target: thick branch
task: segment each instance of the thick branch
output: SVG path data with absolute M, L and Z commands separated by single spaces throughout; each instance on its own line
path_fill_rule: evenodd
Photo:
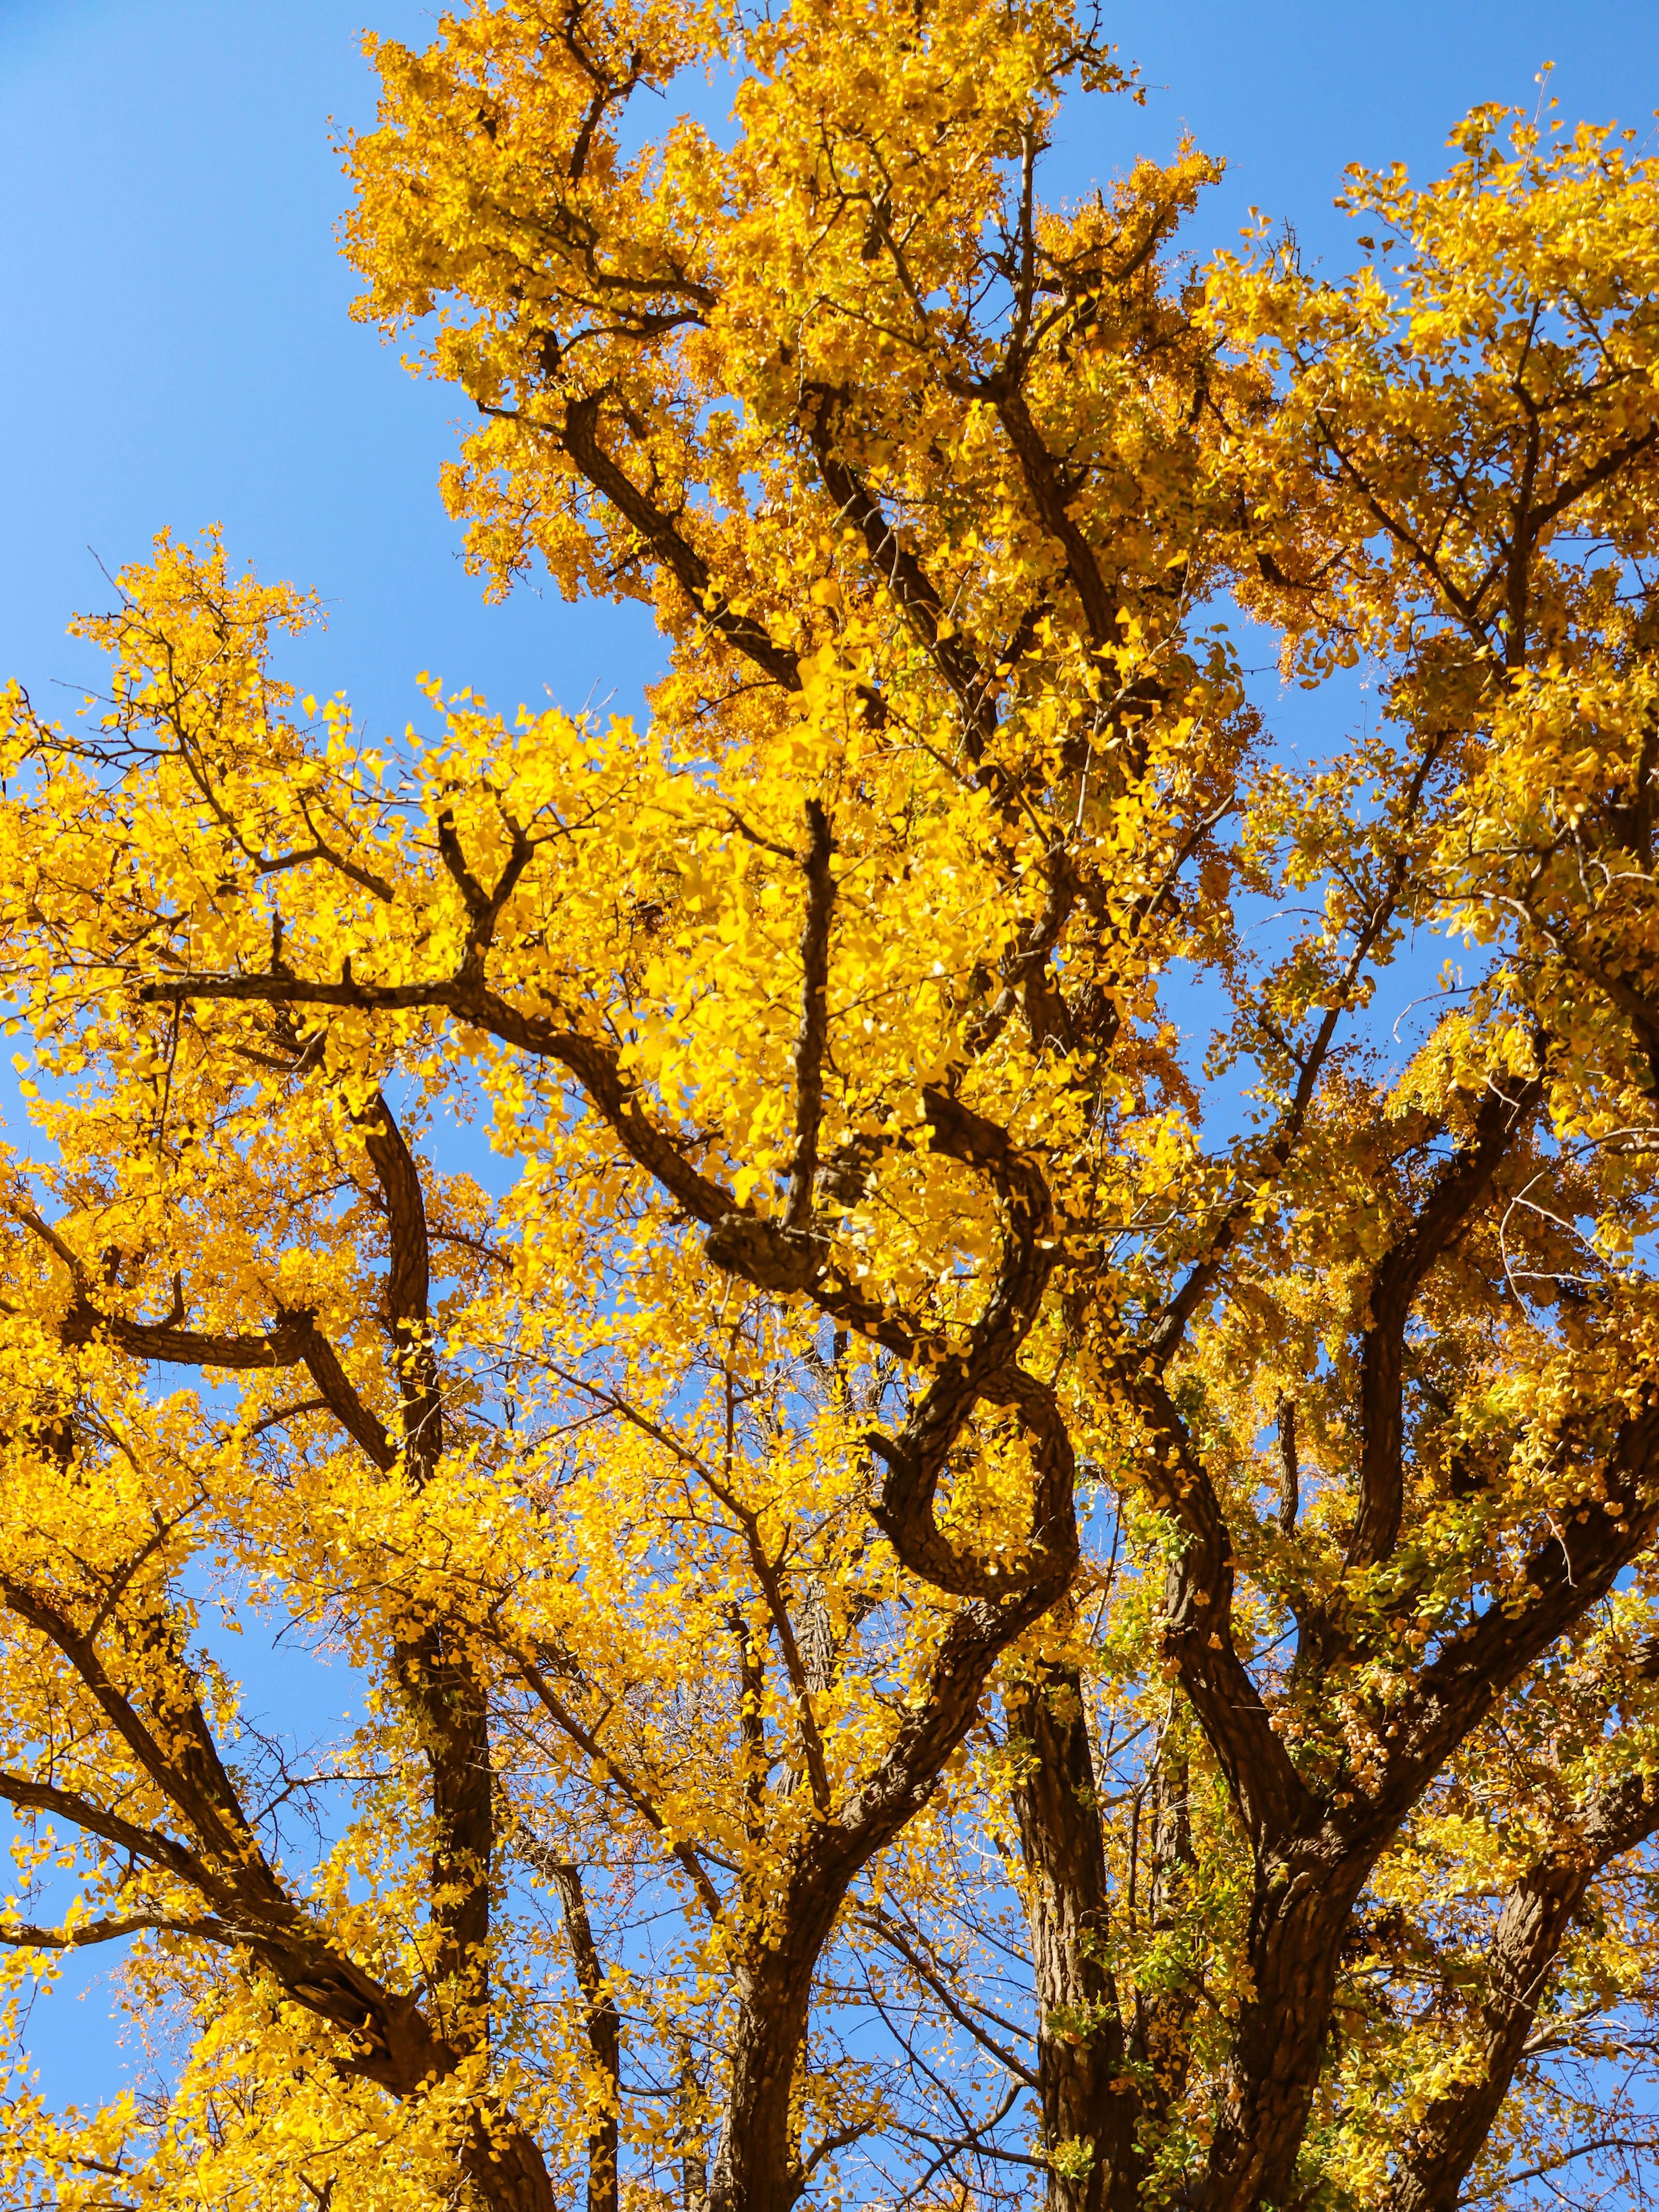
M 923 1090 L 933 1149 L 982 1172 L 1001 1200 L 1006 1223 L 996 1280 L 964 1352 L 945 1355 L 896 1438 L 872 1437 L 888 1469 L 875 1516 L 905 1563 L 939 1588 L 963 1594 L 1000 1594 L 1008 1589 L 1012 1571 L 1001 1563 L 981 1564 L 946 1540 L 933 1518 L 933 1502 L 952 1444 L 981 1398 L 1011 1406 L 1033 1440 L 1038 1474 L 1032 1547 L 1047 1556 L 1026 1571 L 1058 1593 L 1075 1558 L 1076 1532 L 1070 1509 L 1072 1448 L 1049 1391 L 1017 1367 L 1017 1358 L 1058 1258 L 1048 1191 L 1036 1162 L 1012 1145 L 1003 1130 L 937 1085 Z M 824 1279 L 817 1243 L 738 1206 L 730 1193 L 702 1174 L 641 1103 L 611 1048 L 545 1016 L 525 1014 L 485 988 L 474 972 L 444 981 L 381 986 L 347 979 L 331 983 L 280 975 L 172 979 L 145 987 L 145 997 L 163 1001 L 191 998 L 385 1010 L 439 1008 L 524 1050 L 568 1067 L 628 1155 L 710 1230 L 709 1257 L 769 1291 L 810 1291 L 819 1308 L 908 1358 L 916 1350 L 914 1336 L 851 1285 Z
M 990 398 L 1018 462 L 1034 505 L 1042 525 L 1064 551 L 1067 576 L 1076 592 L 1092 645 L 1097 649 L 1119 642 L 1115 609 L 1095 554 L 1069 510 L 1070 497 L 1058 465 L 1032 417 L 1023 390 L 999 386 L 982 395 Z
M 1564 1838 L 1509 1891 L 1494 1933 L 1486 1989 L 1478 2017 L 1478 2074 L 1430 2105 L 1396 2174 L 1388 2202 L 1390 2212 L 1455 2212 L 1463 2183 L 1484 2144 L 1521 2063 L 1548 1977 L 1572 1918 L 1598 1874 L 1612 1861 L 1659 1829 L 1659 1797 L 1651 1778 L 1637 1772 L 1607 1788 L 1586 1809 L 1578 1832 Z
M 306 1365 L 325 1405 L 381 1473 L 395 1466 L 397 1454 L 379 1419 L 364 1404 L 309 1310 L 279 1309 L 273 1326 L 264 1333 L 233 1334 L 199 1331 L 182 1326 L 181 1299 L 175 1297 L 176 1316 L 158 1323 L 140 1322 L 101 1310 L 92 1301 L 87 1273 L 80 1260 L 54 1236 L 50 1239 L 72 1271 L 76 1294 L 61 1325 L 61 1341 L 71 1349 L 100 1338 L 137 1359 L 240 1372 Z
M 1048 2212 L 1109 2212 L 1133 2196 L 1133 2165 L 1138 2100 L 1125 2074 L 1125 2037 L 1115 1984 L 1108 1963 L 1109 1923 L 1107 1871 L 1081 1681 L 1074 1667 L 1045 1668 L 1035 1678 L 1010 1685 L 1006 1698 L 1010 1747 L 1023 1739 L 1028 1757 L 1012 1795 L 1027 1881 L 1026 1911 L 1031 1934 L 1038 2023 L 1037 2046 L 1043 2143 L 1051 2154 L 1074 2142 L 1092 2142 L 1094 2160 L 1080 2177 L 1051 2167 L 1047 2198 Z
M 356 1118 L 380 1191 L 387 1221 L 390 1261 L 386 1290 L 386 1314 L 398 1379 L 404 1456 L 407 1472 L 418 1484 L 428 1479 L 443 1449 L 441 1406 L 435 1355 L 431 1340 L 429 1306 L 430 1262 L 426 1206 L 419 1170 L 382 1093 L 378 1091 L 368 1107 Z
M 1363 1339 L 1360 1381 L 1361 1449 L 1359 1515 L 1348 1552 L 1348 1565 L 1364 1568 L 1389 1558 L 1398 1540 L 1403 1503 L 1403 1383 L 1406 1326 L 1411 1305 L 1425 1275 L 1491 1194 L 1495 1171 L 1542 1094 L 1541 1081 L 1534 1079 L 1521 1085 L 1494 1082 L 1480 1105 L 1469 1140 L 1445 1168 L 1406 1233 L 1380 1262 L 1373 1278 L 1370 1298 L 1370 1320 Z
M 1013 1146 L 1003 1130 L 947 1093 L 932 1085 L 923 1091 L 933 1148 L 983 1173 L 1001 1201 L 1005 1222 L 997 1278 L 963 1352 L 945 1353 L 895 1439 L 872 1433 L 868 1441 L 887 1469 L 873 1516 L 907 1567 L 939 1588 L 964 1595 L 1000 1595 L 1023 1574 L 1051 1584 L 1057 1596 L 1075 1563 L 1077 1538 L 1070 1499 L 1074 1468 L 1069 1434 L 1049 1389 L 1017 1365 L 1020 1348 L 1039 1307 L 1058 1255 L 1048 1188 L 1036 1163 Z M 962 1428 L 981 1398 L 1010 1406 L 1029 1437 L 1036 1466 L 1031 1560 L 1024 1567 L 1005 1561 L 985 1563 L 962 1551 L 940 1531 L 933 1510 L 938 1486 Z
M 994 729 L 994 720 L 984 674 L 969 642 L 952 630 L 941 597 L 917 557 L 903 544 L 897 531 L 856 470 L 842 454 L 833 432 L 842 395 L 826 386 L 813 386 L 805 392 L 803 417 L 824 485 L 840 513 L 858 529 L 873 567 L 910 630 L 930 655 L 962 708 L 975 744 L 981 748 Z
M 12 1921 L 0 1922 L 0 1947 L 21 1949 L 71 1950 L 123 1940 L 135 1934 L 153 1931 L 190 1937 L 222 1945 L 234 1945 L 244 1940 L 237 1929 L 217 1918 L 191 1918 L 148 1913 L 102 1917 L 67 1926 L 49 1927 Z
M 1622 1424 L 1603 1472 L 1605 1498 L 1585 1497 L 1577 1509 L 1552 1516 L 1536 1548 L 1513 1570 L 1513 1588 L 1528 1593 L 1524 1603 L 1493 1601 L 1440 1651 L 1394 1711 L 1397 1723 L 1382 1780 L 1369 1801 L 1356 1806 L 1348 1821 L 1355 1832 L 1386 1838 L 1459 1743 L 1484 1719 L 1502 1695 L 1555 1639 L 1608 1594 L 1622 1570 L 1651 1542 L 1659 1522 L 1659 1396 L 1650 1391 L 1645 1409 Z
M 1183 1686 L 1223 1769 L 1241 1819 L 1259 1854 L 1302 1832 L 1314 1814 L 1314 1802 L 1271 1723 L 1258 1689 L 1233 1647 L 1231 1620 L 1234 1571 L 1230 1537 L 1218 1500 L 1180 1413 L 1161 1382 L 1149 1370 L 1125 1370 L 1120 1378 L 1140 1416 L 1146 1439 L 1141 1476 L 1152 1498 L 1186 1530 L 1189 1541 L 1167 1568 L 1163 1620 L 1164 1652 L 1176 1664 Z
M 1297 1434 L 1297 1411 L 1295 1401 L 1287 1395 L 1280 1398 L 1275 1416 L 1280 1467 L 1279 1520 L 1281 1531 L 1288 1536 L 1294 1531 L 1300 1505 L 1300 1472 Z
M 144 1721 L 125 1692 L 112 1680 L 92 1640 L 64 1613 L 23 1583 L 0 1579 L 0 1595 L 8 1609 L 60 1653 L 140 1769 L 198 1837 L 216 1874 L 211 1894 L 266 1910 L 283 1894 L 261 1850 L 218 1750 L 167 1623 L 154 1614 L 134 1624 L 134 1639 L 161 1668 L 163 1687 L 151 1694 L 158 1727 Z M 203 1869 L 193 1865 L 190 1878 L 198 1880 Z

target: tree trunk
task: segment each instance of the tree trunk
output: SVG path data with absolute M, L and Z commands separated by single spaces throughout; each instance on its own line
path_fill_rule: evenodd
M 502 2115 L 475 2115 L 462 2154 L 463 2171 L 492 2212 L 556 2212 L 557 2202 L 539 2147 L 531 2136 Z
M 446 1656 L 435 1634 L 422 1639 L 411 1655 L 400 1646 L 398 1655 L 425 1736 L 431 1773 L 434 1839 L 431 1875 L 438 1943 L 434 1979 L 446 2003 L 461 2008 L 459 2016 L 447 2019 L 445 2030 L 459 2048 L 482 2048 L 489 2038 L 489 1947 L 491 1909 L 490 1882 L 495 1852 L 493 1766 L 486 1694 L 477 1672 L 467 1658 Z
M 1455 2212 L 1464 2180 L 1486 2141 L 1508 2091 L 1547 1980 L 1570 1921 L 1595 1875 L 1592 1865 L 1547 1862 L 1532 1871 L 1509 1893 L 1496 1935 L 1492 1960 L 1493 1989 L 1482 2009 L 1479 2075 L 1434 2102 L 1424 2118 L 1389 2199 L 1390 2212 Z
M 769 1952 L 740 1974 L 738 2016 L 730 2044 L 731 2074 L 729 2095 L 708 2191 L 708 2212 L 791 2212 L 804 2187 L 793 2105 L 795 2069 L 806 2032 L 812 1972 L 820 1942 L 795 1941 L 787 1950 Z
M 1105 1960 L 1108 1915 L 1105 1858 L 1079 1676 L 1073 1668 L 1054 1668 L 1010 1688 L 1006 1700 L 1010 1735 L 1032 1745 L 1034 1763 L 1012 1795 L 1026 1872 L 1038 2015 L 1037 2066 L 1044 2145 L 1048 2158 L 1047 2212 L 1115 2212 L 1135 2201 L 1134 2140 L 1137 2100 L 1125 2080 L 1125 2039 L 1115 1987 Z
M 1376 1848 L 1343 1851 L 1322 1836 L 1258 1864 L 1249 1937 L 1252 1996 L 1241 2010 L 1212 2148 L 1205 2212 L 1249 2212 L 1293 2202 L 1296 2167 L 1317 2084 L 1331 2014 L 1342 1940 L 1356 1899 L 1376 1859 Z

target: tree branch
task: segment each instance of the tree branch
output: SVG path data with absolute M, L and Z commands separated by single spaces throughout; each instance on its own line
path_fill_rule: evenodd
M 1542 1095 L 1541 1078 L 1517 1085 L 1495 1079 L 1481 1102 L 1469 1140 L 1445 1167 L 1406 1233 L 1380 1261 L 1373 1275 L 1370 1296 L 1370 1324 L 1364 1332 L 1360 1375 L 1360 1509 L 1346 1558 L 1349 1567 L 1374 1566 L 1391 1555 L 1398 1540 L 1403 1503 L 1403 1387 L 1405 1331 L 1410 1308 L 1423 1279 L 1468 1221 L 1490 1198 L 1495 1171 Z
M 821 801 L 813 797 L 806 802 L 808 839 L 804 863 L 807 883 L 807 904 L 799 942 L 803 972 L 801 1019 L 793 1056 L 796 1097 L 794 1155 L 782 1222 L 787 1231 L 803 1232 L 811 1227 L 823 1108 L 823 1067 L 828 1038 L 827 1000 L 830 928 L 835 889 L 830 866 L 833 843 L 828 816 Z
M 1608 1786 L 1584 1810 L 1576 1832 L 1565 1836 L 1508 1892 L 1494 1934 L 1486 1990 L 1478 2016 L 1479 2074 L 1431 2103 L 1396 2172 L 1388 2200 L 1389 2212 L 1456 2212 L 1463 2182 L 1485 2142 L 1522 2057 L 1548 1977 L 1573 1916 L 1604 1867 L 1659 1829 L 1659 1796 L 1651 1778 L 1635 1772 Z
M 595 1943 L 579 1873 L 573 1863 L 549 1856 L 542 1866 L 559 1896 L 576 1976 L 584 2004 L 586 2037 L 605 2089 L 604 2102 L 589 2120 L 586 2212 L 615 2212 L 619 2201 L 618 2157 L 622 2016 Z

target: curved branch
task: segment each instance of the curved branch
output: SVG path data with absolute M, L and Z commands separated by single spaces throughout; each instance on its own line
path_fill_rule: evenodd
M 367 1109 L 355 1117 L 381 1191 L 388 1228 L 390 1261 L 386 1290 L 386 1310 L 398 1380 L 404 1457 L 412 1480 L 418 1484 L 428 1479 L 443 1453 L 443 1425 L 437 1365 L 431 1339 L 429 1304 L 430 1260 L 426 1205 L 419 1170 L 383 1095 L 378 1090 Z

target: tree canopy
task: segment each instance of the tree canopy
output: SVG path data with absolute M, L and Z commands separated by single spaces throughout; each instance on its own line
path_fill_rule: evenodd
M 1180 228 L 1218 165 L 1189 146 L 1073 206 L 1044 197 L 1042 161 L 1064 100 L 1133 98 L 1133 71 L 1064 0 L 797 0 L 789 9 L 474 0 L 421 53 L 380 42 L 380 122 L 346 148 L 362 310 L 478 410 L 443 489 L 487 591 L 545 569 L 568 595 L 645 601 L 665 653 L 644 719 L 494 710 L 427 678 L 422 726 L 380 741 L 294 675 L 314 603 L 167 535 L 80 630 L 108 654 L 107 691 L 66 729 L 12 685 L 0 710 L 0 947 L 34 1127 L 7 1156 L 0 1250 L 0 1781 L 20 1872 L 0 1925 L 10 2049 L 0 2162 L 17 2204 L 785 2212 L 795 2203 L 1255 2212 L 1520 2203 L 1552 2172 L 1592 2203 L 1645 2150 L 1659 1796 L 1659 917 L 1652 849 L 1659 738 L 1659 169 L 1618 132 L 1478 110 L 1439 182 L 1351 172 L 1364 265 L 1335 283 L 1266 232 L 1194 271 Z M 163 2048 L 155 2085 L 102 2106 L 51 2107 L 24 2065 L 29 1996 L 68 1950 L 103 1944 Z M 344 1655 L 365 1689 L 361 1724 L 313 1758 L 270 1729 L 234 1664 L 246 1628 Z M 1242 611 L 1308 689 L 1364 667 L 1374 713 L 1334 688 L 1317 752 L 1285 747 L 1231 642 Z M 735 85 L 724 137 L 675 109 L 689 72 Z

